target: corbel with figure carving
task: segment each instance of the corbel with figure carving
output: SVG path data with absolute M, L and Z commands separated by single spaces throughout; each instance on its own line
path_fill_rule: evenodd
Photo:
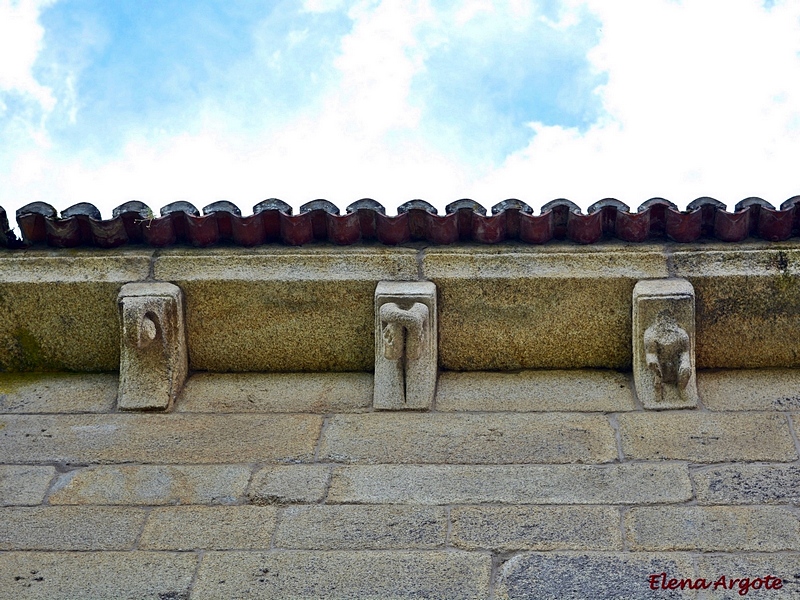
M 692 408 L 697 406 L 698 399 L 695 369 L 695 325 L 694 290 L 690 283 L 683 279 L 642 280 L 636 284 L 633 294 L 633 362 L 634 382 L 638 398 L 646 409 Z
M 373 404 L 375 408 L 394 410 L 411 409 L 422 410 L 430 408 L 434 397 L 438 370 L 437 353 L 436 290 L 433 282 L 379 282 L 375 294 L 375 367 Z
M 118 397 L 118 407 L 123 410 L 168 410 L 184 383 L 188 372 L 188 359 L 183 308 L 183 294 L 177 286 L 164 282 L 142 282 L 123 285 L 118 297 L 121 333 L 120 356 L 120 375 Z

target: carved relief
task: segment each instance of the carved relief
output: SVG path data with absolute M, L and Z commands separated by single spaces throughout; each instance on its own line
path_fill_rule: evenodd
M 182 293 L 178 287 L 168 283 L 152 282 L 126 284 L 121 290 L 118 298 L 121 326 L 120 367 L 120 380 L 118 398 L 118 407 L 125 410 L 142 410 L 167 409 L 183 385 L 188 369 L 183 312 Z
M 645 408 L 684 408 L 697 406 L 694 351 L 694 293 L 690 282 L 680 279 L 641 281 L 635 287 L 633 297 L 633 348 L 634 378 L 637 394 Z
M 428 307 L 422 303 L 416 302 L 408 309 L 403 309 L 393 302 L 389 302 L 380 306 L 380 316 L 384 346 L 384 357 L 390 360 L 400 360 L 404 355 L 410 359 L 418 359 L 422 351 L 425 339 L 425 324 L 429 315 Z
M 437 370 L 436 333 L 436 297 L 434 284 L 430 282 L 380 282 L 376 290 L 375 301 L 376 317 L 374 407 L 385 409 L 425 409 L 430 407 L 435 390 Z
M 682 390 L 686 388 L 692 372 L 689 335 L 675 321 L 671 315 L 662 312 L 655 323 L 648 327 L 644 333 L 644 343 L 646 363 L 655 375 L 655 387 L 657 395 L 661 395 L 663 384 L 675 385 Z

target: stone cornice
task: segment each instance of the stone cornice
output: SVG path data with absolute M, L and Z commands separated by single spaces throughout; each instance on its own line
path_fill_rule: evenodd
M 561 242 L 538 246 L 508 242 L 495 245 L 458 244 L 434 247 L 418 244 L 391 247 L 367 244 L 345 247 L 317 243 L 297 248 L 274 246 L 255 248 L 141 248 L 54 250 L 0 250 L 0 370 L 116 371 L 119 367 L 120 330 L 117 296 L 123 283 L 160 280 L 180 286 L 185 298 L 189 369 L 196 371 L 371 371 L 374 363 L 374 294 L 378 281 L 432 281 L 437 285 L 439 364 L 441 370 L 507 370 L 551 368 L 631 368 L 632 289 L 638 280 L 676 277 L 688 279 L 696 292 L 697 368 L 800 367 L 800 340 L 796 334 L 800 308 L 800 244 L 763 242 L 691 244 L 651 243 L 634 245 L 610 242 L 581 246 Z

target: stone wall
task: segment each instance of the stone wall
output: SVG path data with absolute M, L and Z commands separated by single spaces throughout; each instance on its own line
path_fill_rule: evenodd
M 500 373 L 447 373 L 441 376 L 434 409 L 427 412 L 374 412 L 370 374 L 194 375 L 170 414 L 120 413 L 115 408 L 116 376 L 98 375 L 2 377 L 0 403 L 0 598 L 508 598 L 736 598 L 739 591 L 650 591 L 650 576 L 666 573 L 666 579 L 782 578 L 782 590 L 750 590 L 759 597 L 786 598 L 800 596 L 800 469 L 796 431 L 800 424 L 800 376 L 793 370 L 700 372 L 701 405 L 698 409 L 657 412 L 638 407 L 627 374 L 583 370 Z
M 0 256 L 0 335 L 4 373 L 0 374 L 0 599 L 411 598 L 541 599 L 584 598 L 800 598 L 800 374 L 798 362 L 796 248 L 758 244 L 732 247 L 488 247 L 223 250 L 11 252 Z M 168 412 L 125 412 L 117 406 L 120 331 L 115 297 L 123 283 L 151 279 L 172 281 L 185 293 L 190 377 Z M 675 410 L 647 410 L 638 402 L 631 374 L 631 293 L 637 280 L 681 275 L 695 285 L 699 406 Z M 430 411 L 373 410 L 374 292 L 377 280 L 430 279 L 438 286 L 440 376 Z

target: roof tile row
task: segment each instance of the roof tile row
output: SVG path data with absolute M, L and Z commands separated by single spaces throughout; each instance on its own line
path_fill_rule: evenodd
M 92 246 L 106 249 L 127 244 L 142 244 L 157 247 L 185 244 L 201 247 L 224 243 L 251 247 L 269 243 L 300 245 L 320 240 L 347 246 L 365 240 L 392 245 L 421 240 L 435 245 L 462 242 L 493 244 L 511 239 L 538 245 L 556 239 L 588 245 L 609 237 L 628 242 L 668 239 L 678 242 L 691 242 L 704 238 L 736 243 L 750 237 L 779 242 L 800 233 L 800 195 L 783 202 L 778 210 L 761 198 L 748 198 L 738 203 L 731 214 L 720 201 L 707 197 L 696 199 L 682 212 L 673 203 L 660 198 L 649 199 L 634 212 L 617 199 L 604 199 L 590 206 L 586 215 L 572 201 L 561 199 L 546 203 L 537 216 L 525 202 L 510 198 L 492 207 L 490 216 L 482 205 L 466 198 L 449 204 L 441 217 L 435 207 L 420 199 L 400 205 L 397 216 L 386 216 L 384 206 L 371 199 L 362 199 L 348 206 L 343 216 L 332 202 L 317 199 L 302 206 L 295 216 L 287 203 L 273 198 L 255 205 L 252 215 L 242 216 L 238 206 L 223 200 L 204 207 L 201 213 L 189 202 L 175 202 L 163 207 L 157 217 L 146 204 L 134 200 L 115 208 L 111 219 L 102 219 L 99 210 L 90 203 L 79 203 L 59 213 L 51 205 L 41 202 L 30 203 L 15 213 L 23 237 L 19 240 L 9 228 L 5 212 L 0 206 L 0 247 L 22 248 L 37 244 L 59 247 Z

